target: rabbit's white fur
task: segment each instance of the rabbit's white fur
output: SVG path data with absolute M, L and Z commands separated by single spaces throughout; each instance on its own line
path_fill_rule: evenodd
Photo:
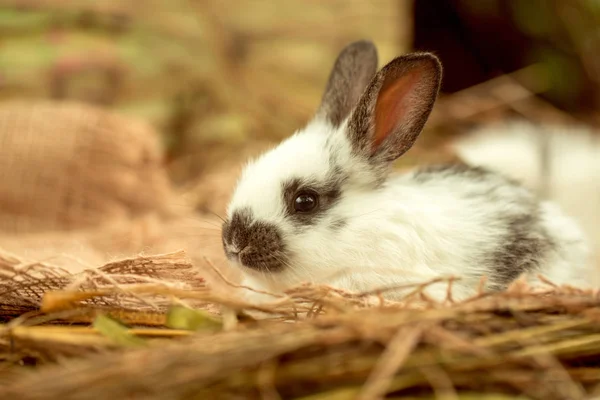
M 390 162 L 400 156 L 414 143 L 432 107 L 441 79 L 440 63 L 433 55 L 419 54 L 398 57 L 375 75 L 376 55 L 373 44 L 363 42 L 346 47 L 336 62 L 319 112 L 306 127 L 247 165 L 241 176 L 230 203 L 223 231 L 224 249 L 233 264 L 241 268 L 245 277 L 244 285 L 275 293 L 304 282 L 327 284 L 352 291 L 368 291 L 410 283 L 421 283 L 438 277 L 456 276 L 461 279 L 453 284 L 453 298 L 460 299 L 476 293 L 482 277 L 487 276 L 490 289 L 502 289 L 524 272 L 543 275 L 558 284 L 566 283 L 584 286 L 589 282 L 589 253 L 583 234 L 575 222 L 564 215 L 555 204 L 539 201 L 532 192 L 499 174 L 464 166 L 444 166 L 420 169 L 406 174 L 389 176 Z M 299 193 L 291 183 L 322 188 L 323 206 L 312 215 L 301 214 L 290 201 Z M 444 299 L 448 287 L 441 283 L 428 288 L 427 293 L 438 299 Z M 385 294 L 388 298 L 397 298 L 407 292 L 396 289 Z

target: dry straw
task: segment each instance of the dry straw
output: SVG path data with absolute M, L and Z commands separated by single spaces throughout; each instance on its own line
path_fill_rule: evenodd
M 439 304 L 422 294 L 428 283 L 413 286 L 411 294 L 401 303 L 386 302 L 376 294 L 352 294 L 322 286 L 302 285 L 255 309 L 239 296 L 242 289 L 223 278 L 205 286 L 183 252 L 125 260 L 73 276 L 43 264 L 26 265 L 15 256 L 2 256 L 2 303 L 20 307 L 21 316 L 8 321 L 1 327 L 0 340 L 5 361 L 1 374 L 0 398 L 39 399 L 96 399 L 100 398 L 179 399 L 331 399 L 430 398 L 453 399 L 482 398 L 587 399 L 600 389 L 600 298 L 597 292 L 551 285 L 535 291 L 519 280 L 504 293 L 484 294 L 457 303 L 451 299 L 452 280 L 447 280 L 448 298 Z M 250 315 L 259 310 L 266 319 L 255 320 Z

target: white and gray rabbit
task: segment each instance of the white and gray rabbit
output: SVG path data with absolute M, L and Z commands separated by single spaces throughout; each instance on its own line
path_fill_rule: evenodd
M 358 41 L 342 50 L 331 72 L 320 107 L 311 122 L 274 148 L 245 166 L 230 203 L 222 232 L 224 250 L 231 263 L 243 271 L 245 285 L 265 291 L 278 292 L 304 282 L 325 284 L 355 292 L 426 281 L 443 276 L 461 277 L 453 286 L 453 298 L 460 299 L 475 294 L 482 277 L 486 276 L 488 290 L 501 290 L 523 273 L 541 274 L 558 284 L 584 285 L 589 271 L 588 248 L 580 228 L 553 204 L 539 201 L 534 194 L 509 178 L 482 168 L 459 165 L 431 166 L 400 175 L 392 174 L 392 163 L 415 143 L 432 109 L 440 87 L 442 68 L 438 59 L 430 53 L 414 53 L 397 57 L 377 72 L 377 51 L 370 41 Z M 428 294 L 439 300 L 446 295 L 447 285 L 429 287 Z M 398 299 L 404 291 L 384 292 L 388 299 Z

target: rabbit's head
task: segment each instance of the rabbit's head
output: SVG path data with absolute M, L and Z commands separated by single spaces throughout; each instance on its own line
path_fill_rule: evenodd
M 347 230 L 354 220 L 385 204 L 374 204 L 377 200 L 375 194 L 385 183 L 392 162 L 410 149 L 419 135 L 431 111 L 439 90 L 442 72 L 440 63 L 434 55 L 426 53 L 407 54 L 394 59 L 377 72 L 377 53 L 373 44 L 365 40 L 348 45 L 339 55 L 329 77 L 321 103 L 312 121 L 276 147 L 250 162 L 243 171 L 230 203 L 222 234 L 224 250 L 231 262 L 250 275 L 286 282 L 311 280 L 336 271 L 339 252 L 360 252 L 360 236 Z

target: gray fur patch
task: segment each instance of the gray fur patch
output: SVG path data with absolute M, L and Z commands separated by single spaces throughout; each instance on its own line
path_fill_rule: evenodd
M 433 179 L 439 180 L 441 176 L 462 176 L 471 180 L 477 180 L 479 181 L 488 179 L 491 177 L 497 177 L 496 173 L 481 167 L 472 166 L 461 163 L 453 163 L 451 164 L 439 164 L 424 166 L 415 171 L 413 178 L 417 182 L 424 183 Z
M 274 225 L 260 221 L 253 221 L 252 212 L 248 209 L 242 209 L 234 212 L 232 218 L 224 223 L 222 229 L 222 238 L 224 250 L 227 257 L 238 261 L 245 267 L 260 271 L 269 272 L 277 272 L 283 270 L 286 264 L 287 257 L 285 250 L 285 246 L 278 228 Z M 234 252 L 232 248 L 236 249 Z
M 549 252 L 555 247 L 553 242 L 541 224 L 538 210 L 534 209 L 531 214 L 523 214 L 506 218 L 507 232 L 502 243 L 493 255 L 493 262 L 496 268 L 492 275 L 494 279 L 491 285 L 491 289 L 503 289 L 523 273 L 530 273 L 540 269 Z
M 358 41 L 349 45 L 342 50 L 337 58 L 329 77 L 317 115 L 325 118 L 335 127 L 339 126 L 347 117 L 358 101 L 365 88 L 377 71 L 378 58 L 376 49 L 373 43 L 368 41 Z

